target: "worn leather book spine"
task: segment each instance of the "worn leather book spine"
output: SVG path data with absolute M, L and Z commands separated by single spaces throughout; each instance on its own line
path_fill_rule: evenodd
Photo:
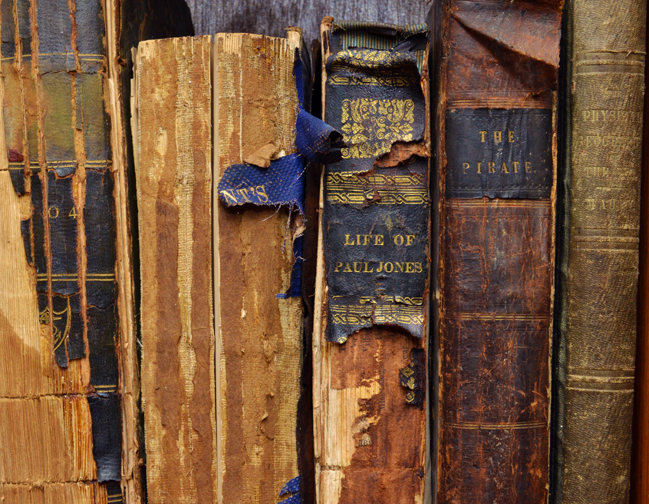
M 210 36 L 192 38 L 179 38 L 140 42 L 136 62 L 136 134 L 138 163 L 136 167 L 140 248 L 142 349 L 142 391 L 146 445 L 148 502 L 155 504 L 168 502 L 215 503 L 217 494 L 214 341 L 212 304 L 211 191 L 212 180 L 211 135 Z
M 567 45 L 568 77 L 568 152 L 566 156 L 564 215 L 561 234 L 561 292 L 557 393 L 558 414 L 555 493 L 557 502 L 626 503 L 629 498 L 636 333 L 641 163 L 645 61 L 645 34 L 646 0 L 605 3 L 571 0 L 567 7 L 569 40 Z
M 435 431 L 437 435 L 437 504 L 509 502 L 524 504 L 543 504 L 548 500 L 550 367 L 553 295 L 556 157 L 556 97 L 562 0 L 537 2 L 446 0 L 436 2 L 429 16 L 433 38 L 433 64 L 436 76 L 433 100 L 437 172 L 435 207 L 440 242 L 435 279 L 439 302 L 435 326 L 439 342 L 438 379 Z
M 342 159 L 325 167 L 321 184 L 320 225 L 313 347 L 314 440 L 316 467 L 316 497 L 319 504 L 380 502 L 421 503 L 429 489 L 426 459 L 428 402 L 426 376 L 429 275 L 429 157 L 427 39 L 425 25 L 397 26 L 377 23 L 351 22 L 324 18 L 321 31 L 323 84 L 322 107 L 325 121 L 342 133 L 346 146 L 341 151 Z
M 303 306 L 293 269 L 297 259 L 294 248 L 302 219 L 300 214 L 273 197 L 298 188 L 303 184 L 302 166 L 297 173 L 297 178 L 282 179 L 277 167 L 297 155 L 295 127 L 299 104 L 294 65 L 301 38 L 298 31 L 290 30 L 286 39 L 246 34 L 216 34 L 214 43 L 213 98 L 214 164 L 215 168 L 214 219 L 215 325 L 217 329 L 217 423 L 219 503 L 239 503 L 309 502 L 309 496 L 304 494 L 302 481 L 310 469 L 298 463 L 304 441 L 299 438 L 302 427 L 298 425 L 304 347 L 302 334 Z M 232 191 L 215 185 L 239 178 Z M 248 173 L 264 179 L 254 184 L 245 180 Z
M 120 354 L 127 359 L 135 350 L 120 346 L 132 336 L 121 316 L 131 301 L 128 291 L 118 292 L 130 274 L 128 260 L 118 264 L 128 244 L 119 238 L 126 224 L 118 214 L 120 163 L 114 156 L 112 132 L 118 127 L 111 103 L 107 41 L 114 41 L 114 34 L 107 27 L 108 11 L 115 8 L 112 2 L 2 0 L 1 20 L 4 127 L 3 176 L 10 175 L 15 194 L 3 194 L 3 212 L 9 212 L 4 224 L 22 233 L 23 251 L 12 245 L 9 271 L 22 271 L 18 284 L 13 281 L 3 287 L 4 296 L 22 299 L 19 304 L 3 300 L 4 322 L 0 371 L 2 378 L 2 411 L 0 496 L 11 502 L 39 501 L 50 502 L 122 502 L 122 486 L 128 490 L 133 484 L 133 474 L 122 470 L 122 398 L 125 390 L 119 386 Z M 21 211 L 19 222 L 9 209 L 12 205 Z
M 138 424 L 139 385 L 134 318 L 130 225 L 128 206 L 127 131 L 122 104 L 122 63 L 118 50 L 127 50 L 135 39 L 152 32 L 142 19 L 132 15 L 145 1 L 3 0 L 0 4 L 3 109 L 0 154 L 2 190 L 0 209 L 4 229 L 0 255 L 5 275 L 0 287 L 0 312 L 3 316 L 0 343 L 0 498 L 5 502 L 133 503 L 142 501 Z M 161 14 L 157 9 L 157 33 L 171 26 Z M 168 10 L 174 0 L 162 2 Z

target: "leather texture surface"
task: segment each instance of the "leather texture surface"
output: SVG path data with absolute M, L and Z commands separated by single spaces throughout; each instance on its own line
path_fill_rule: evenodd
M 556 135 L 553 104 L 557 83 L 561 1 L 532 2 L 487 0 L 476 2 L 449 0 L 434 5 L 429 18 L 434 39 L 433 66 L 438 84 L 432 89 L 438 165 L 436 225 L 441 229 L 436 281 L 440 298 L 436 324 L 439 347 L 437 414 L 437 500 L 439 504 L 479 503 L 544 504 L 548 497 L 550 358 L 553 290 Z
M 553 496 L 556 503 L 622 504 L 629 501 L 636 332 L 636 316 L 640 204 L 640 162 L 642 143 L 646 0 L 632 0 L 594 3 L 582 0 L 571 0 L 567 6 L 566 74 L 567 155 L 563 172 L 565 197 L 561 203 L 564 210 L 560 233 L 560 314 L 557 325 L 556 440 L 553 461 Z

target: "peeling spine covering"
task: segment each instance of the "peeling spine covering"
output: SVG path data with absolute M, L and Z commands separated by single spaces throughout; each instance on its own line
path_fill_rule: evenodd
M 114 189 L 116 176 L 110 134 L 113 126 L 109 107 L 110 95 L 107 88 L 104 12 L 100 0 L 88 2 L 31 2 L 27 0 L 3 0 L 1 5 L 2 21 L 2 63 L 5 82 L 5 136 L 9 171 L 16 193 L 30 203 L 21 225 L 27 262 L 33 266 L 41 332 L 51 343 L 57 365 L 73 372 L 72 360 L 82 359 L 83 380 L 92 392 L 87 400 L 92 421 L 93 454 L 97 467 L 96 479 L 100 482 L 121 482 L 121 427 L 118 388 L 119 371 L 116 345 L 120 340 L 117 302 L 116 267 L 117 224 Z M 91 427 L 88 423 L 77 428 L 83 430 Z
M 430 210 L 428 190 L 430 146 L 428 98 L 427 33 L 426 25 L 398 26 L 376 23 L 352 22 L 325 18 L 322 25 L 324 121 L 342 132 L 346 146 L 341 150 L 342 160 L 328 164 L 323 172 L 313 357 L 314 429 L 318 504 L 345 502 L 383 502 L 422 503 L 427 490 L 426 457 L 427 435 L 426 359 L 428 343 L 428 325 Z
M 128 225 L 123 208 L 125 197 L 124 135 L 119 98 L 119 69 L 115 64 L 119 20 L 114 19 L 119 8 L 113 1 L 67 1 L 3 0 L 0 4 L 4 98 L 4 134 L 6 167 L 16 194 L 20 197 L 21 221 L 14 223 L 23 235 L 23 256 L 32 280 L 23 287 L 33 290 L 35 303 L 23 305 L 23 310 L 34 310 L 34 318 L 39 321 L 41 341 L 50 346 L 38 349 L 44 354 L 52 353 L 58 369 L 43 367 L 43 375 L 60 381 L 51 392 L 64 403 L 89 393 L 83 414 L 60 434 L 87 439 L 92 450 L 93 469 L 66 480 L 50 480 L 36 470 L 24 482 L 41 480 L 51 484 L 54 501 L 87 502 L 83 496 L 62 498 L 66 482 L 86 481 L 96 499 L 107 497 L 110 503 L 122 502 L 122 484 L 129 503 L 139 499 L 139 476 L 133 454 L 138 450 L 133 401 L 137 394 L 137 380 L 132 380 L 135 347 L 133 343 Z M 68 455 L 54 452 L 45 465 L 62 462 Z M 62 450 L 83 454 L 76 442 Z M 27 417 L 27 421 L 47 422 L 47 417 Z M 74 461 L 81 471 L 83 460 Z M 123 432 L 127 440 L 122 451 Z M 28 395 L 39 394 L 35 388 Z

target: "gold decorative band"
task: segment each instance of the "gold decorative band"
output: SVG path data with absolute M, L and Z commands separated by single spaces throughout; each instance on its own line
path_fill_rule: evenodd
M 114 273 L 86 273 L 85 282 L 115 282 L 115 277 Z M 52 274 L 50 279 L 54 282 L 74 282 L 78 281 L 78 275 L 74 273 L 68 274 Z M 42 273 L 37 275 L 37 281 L 48 281 L 48 274 Z
M 428 204 L 428 195 L 424 176 L 420 174 L 398 175 L 382 175 L 378 174 L 366 175 L 359 175 L 341 172 L 328 174 L 326 182 L 327 196 L 327 202 L 334 204 L 363 204 L 369 201 L 378 204 Z
M 337 325 L 363 325 L 370 317 L 376 325 L 388 324 L 423 325 L 424 321 L 423 308 L 420 306 L 408 306 L 393 304 L 372 304 L 368 303 L 363 305 L 330 305 L 329 307 L 332 317 L 333 323 Z
M 349 76 L 343 76 L 334 74 L 329 76 L 328 81 L 329 85 L 339 85 L 343 86 L 354 85 L 382 86 L 397 87 L 411 87 L 418 84 L 414 78 L 410 78 L 406 76 L 386 75 L 377 75 L 371 76 L 367 75 Z
M 499 321 L 504 320 L 514 322 L 518 321 L 525 322 L 549 322 L 551 318 L 551 315 L 535 314 L 513 313 L 470 313 L 465 312 L 457 314 L 449 313 L 447 315 L 449 319 L 456 319 L 464 321 L 471 321 L 475 320 L 486 321 Z

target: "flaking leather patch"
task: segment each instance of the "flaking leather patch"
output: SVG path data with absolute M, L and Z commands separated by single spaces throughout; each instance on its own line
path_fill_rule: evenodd
M 100 308 L 106 308 L 112 305 L 116 299 L 115 269 L 116 255 L 116 220 L 113 193 L 114 183 L 112 174 L 109 169 L 102 172 L 94 170 L 86 170 L 86 199 L 84 209 L 84 221 L 87 247 L 86 248 L 87 263 L 86 270 L 86 293 L 88 305 Z
M 87 396 L 92 422 L 93 450 L 93 456 L 97 465 L 97 482 L 121 481 L 121 445 L 122 439 L 121 426 L 120 400 L 117 394 L 113 393 L 103 396 Z

